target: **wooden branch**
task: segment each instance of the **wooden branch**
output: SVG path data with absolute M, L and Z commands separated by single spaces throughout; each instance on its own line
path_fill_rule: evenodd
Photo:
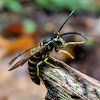
M 53 68 L 53 66 L 50 65 L 43 62 L 40 66 L 40 76 L 44 83 L 48 91 L 48 92 L 45 98 L 47 100 L 100 100 L 100 82 L 86 75 L 85 75 L 78 71 L 72 68 L 63 62 L 58 60 L 54 58 L 49 57 L 48 62 L 54 65 L 55 65 L 55 67 L 61 67 L 57 69 L 58 68 Z

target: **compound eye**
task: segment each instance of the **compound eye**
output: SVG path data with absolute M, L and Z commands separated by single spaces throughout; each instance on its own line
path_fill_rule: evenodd
M 58 40 L 54 42 L 58 45 L 62 45 L 62 42 L 59 40 Z
M 61 44 L 61 43 L 58 39 L 56 42 L 57 44 Z

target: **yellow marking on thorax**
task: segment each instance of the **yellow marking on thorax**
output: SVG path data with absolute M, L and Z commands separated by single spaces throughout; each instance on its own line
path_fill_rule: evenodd
M 43 46 L 43 42 L 41 42 L 41 46 Z
M 39 59 L 37 58 L 41 58 L 39 57 L 33 56 L 33 57 Z
M 58 31 L 58 35 L 59 37 L 59 33 Z
M 52 42 L 53 41 L 49 41 L 48 44 Z
M 31 61 L 29 58 L 29 62 L 32 64 L 37 64 L 38 60 L 36 61 Z

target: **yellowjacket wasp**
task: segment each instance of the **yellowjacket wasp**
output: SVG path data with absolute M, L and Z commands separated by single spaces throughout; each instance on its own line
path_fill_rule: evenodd
M 33 82 L 39 85 L 40 84 L 39 69 L 39 65 L 43 62 L 47 63 L 47 64 L 52 65 L 55 69 L 56 67 L 49 62 L 48 61 L 48 59 L 50 51 L 54 50 L 52 49 L 54 48 L 56 52 L 60 53 L 61 52 L 67 54 L 73 59 L 75 58 L 68 52 L 63 50 L 59 50 L 58 52 L 58 49 L 63 48 L 68 45 L 71 44 L 75 45 L 76 44 L 80 44 L 84 43 L 84 41 L 82 42 L 71 42 L 65 43 L 62 37 L 63 36 L 69 34 L 76 34 L 81 36 L 87 40 L 87 38 L 83 35 L 81 33 L 71 32 L 64 33 L 60 35 L 59 33 L 62 28 L 64 25 L 68 20 L 71 16 L 76 10 L 73 10 L 69 15 L 61 26 L 57 33 L 56 32 L 53 36 L 49 37 L 48 37 L 44 39 L 40 42 L 40 45 L 37 45 L 21 53 L 9 62 L 10 66 L 19 56 L 23 55 L 25 57 L 23 57 L 10 69 L 8 70 L 10 71 L 20 66 L 23 66 L 24 63 L 28 61 L 28 68 L 30 76 Z

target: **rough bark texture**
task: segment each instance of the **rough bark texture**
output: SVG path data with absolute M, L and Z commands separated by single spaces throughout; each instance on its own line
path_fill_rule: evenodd
M 54 65 L 56 66 L 54 67 L 61 67 L 57 69 L 58 68 L 53 68 L 53 66 L 45 63 L 43 62 L 40 66 L 40 76 L 42 79 L 48 91 L 48 92 L 45 98 L 47 100 L 100 100 L 100 82 L 86 75 L 85 75 L 78 71 L 72 68 L 66 64 L 61 61 L 58 60 L 53 58 L 49 58 L 48 61 L 50 63 Z

